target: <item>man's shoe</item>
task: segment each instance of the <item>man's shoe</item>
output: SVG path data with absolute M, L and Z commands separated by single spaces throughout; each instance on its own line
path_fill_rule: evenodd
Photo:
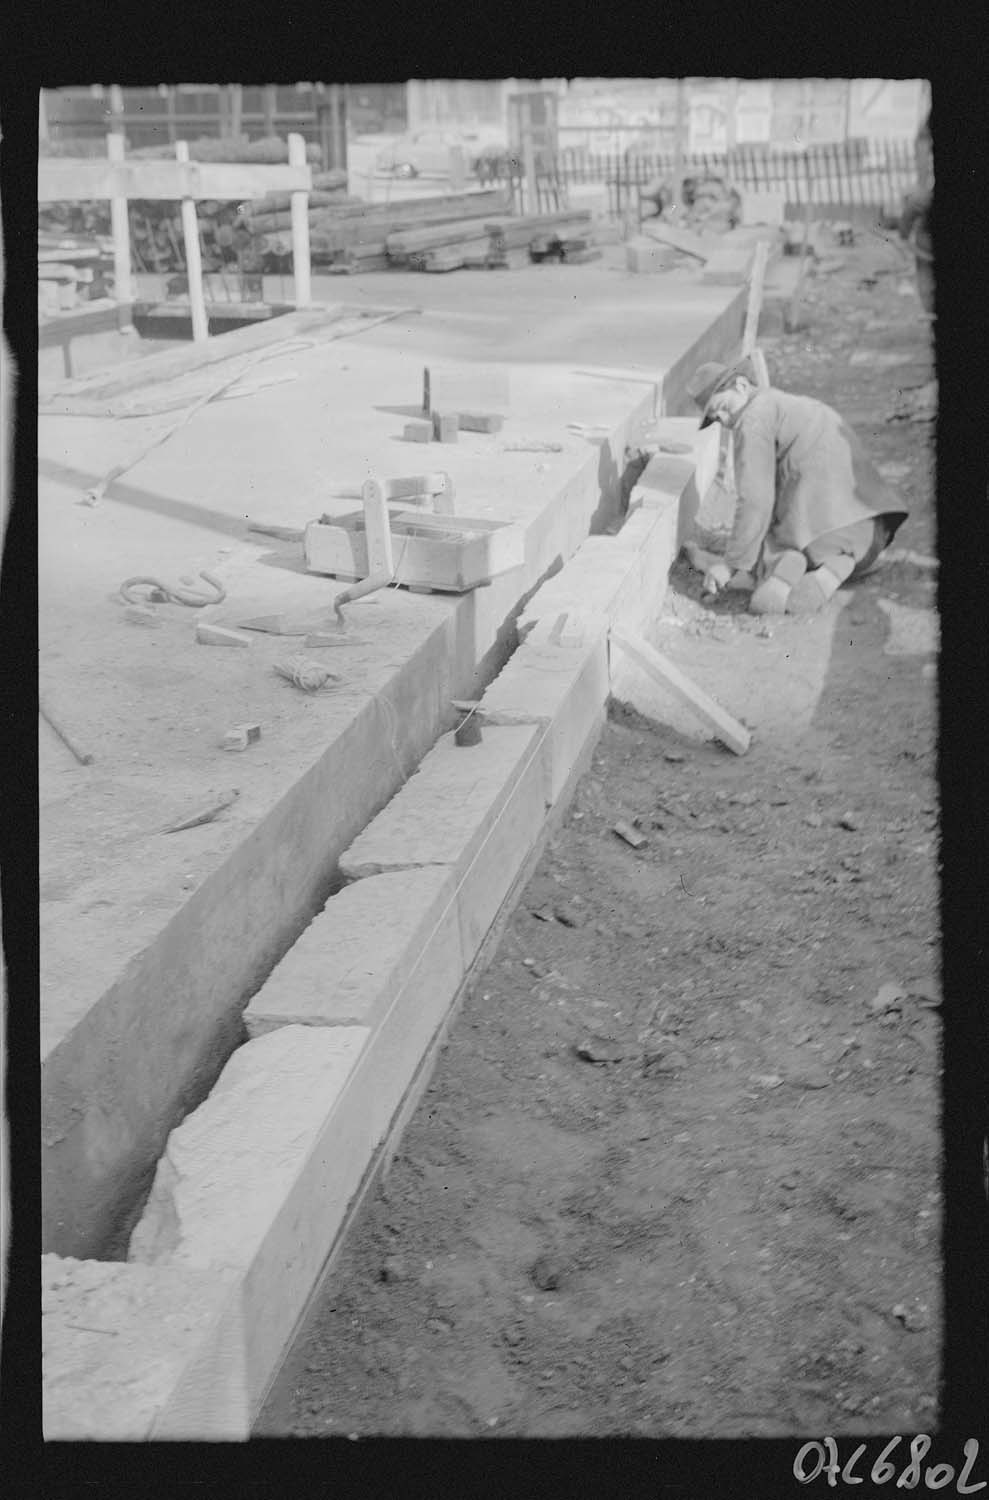
M 807 573 L 793 588 L 790 592 L 786 607 L 788 613 L 807 616 L 819 613 L 833 597 L 840 584 L 840 580 L 824 566 Z
M 790 584 L 775 575 L 771 575 L 753 591 L 748 605 L 749 612 L 761 615 L 780 615 L 785 613 L 793 590 Z

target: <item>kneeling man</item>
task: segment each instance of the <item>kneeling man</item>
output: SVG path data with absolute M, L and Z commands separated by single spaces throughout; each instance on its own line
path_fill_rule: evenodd
M 734 523 L 723 561 L 711 566 L 704 578 L 708 593 L 727 587 L 752 589 L 749 609 L 756 614 L 816 614 L 846 580 L 859 577 L 871 570 L 907 515 L 865 454 L 858 439 L 836 411 L 816 399 L 758 387 L 750 360 L 729 367 L 710 362 L 698 368 L 687 391 L 702 411 L 701 428 L 717 422 L 732 432 L 738 500 Z

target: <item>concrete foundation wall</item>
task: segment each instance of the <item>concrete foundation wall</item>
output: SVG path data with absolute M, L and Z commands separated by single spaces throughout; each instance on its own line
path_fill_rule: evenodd
M 42 1062 L 43 1169 L 43 1249 L 62 1255 L 99 1256 L 122 1230 L 173 1125 L 206 1094 L 231 1050 L 243 1037 L 241 1007 L 329 891 L 338 854 L 394 792 L 401 772 L 409 773 L 432 743 L 454 697 L 466 686 L 454 677 L 453 615 L 387 686 L 393 714 L 386 719 L 379 703 L 370 698 L 305 777 L 296 782 L 253 832 L 184 904 L 152 945 L 136 956 L 117 982 Z M 390 737 L 400 724 L 394 753 Z
M 215 1404 L 190 1421 L 236 1439 L 252 1424 L 327 1257 L 439 1030 L 443 1028 L 468 969 L 539 840 L 548 814 L 601 734 L 610 685 L 608 631 L 613 624 L 642 627 L 659 611 L 675 551 L 684 471 L 656 459 L 632 497 L 630 517 L 618 538 L 588 538 L 569 565 L 534 595 L 523 614 L 523 642 L 481 698 L 482 743 L 458 748 L 447 734 L 425 756 L 420 767 L 340 857 L 341 871 L 356 882 L 331 898 L 246 1009 L 249 1041 L 232 1056 L 212 1094 L 172 1132 L 157 1168 L 153 1192 L 131 1240 L 130 1261 L 173 1275 L 180 1270 L 236 1278 L 239 1332 L 226 1333 L 227 1365 L 217 1343 L 190 1348 L 188 1382 L 170 1370 L 151 1429 L 158 1430 L 169 1412 L 189 1411 L 188 1392 L 207 1366 L 215 1383 Z M 79 1361 L 72 1296 L 66 1292 L 49 1327 L 49 1359 L 63 1404 L 45 1399 L 49 1435 L 67 1423 L 65 1365 Z M 389 943 L 389 913 L 400 899 L 408 912 Z M 125 1301 L 116 1313 L 133 1335 L 134 1310 Z

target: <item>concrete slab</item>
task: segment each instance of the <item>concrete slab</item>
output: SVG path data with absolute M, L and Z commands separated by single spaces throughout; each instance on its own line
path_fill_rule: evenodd
M 261 987 L 243 1013 L 249 1037 L 256 1037 L 285 1024 L 376 1026 L 408 982 L 415 962 L 429 949 L 430 982 L 453 992 L 465 971 L 456 919 L 445 921 L 456 890 L 456 876 L 447 866 L 438 866 L 389 873 L 358 880 L 333 896 Z
M 77 1260 L 42 1256 L 43 1433 L 46 1441 L 140 1441 L 155 1438 L 206 1441 L 228 1439 L 246 1440 L 250 1430 L 243 1376 L 244 1360 L 235 1274 L 222 1271 Z
M 662 388 L 661 408 L 673 410 L 696 363 L 721 354 L 739 334 L 745 301 L 675 271 L 658 287 L 626 276 L 617 263 L 449 278 L 357 276 L 347 283 L 352 302 L 430 300 L 429 315 L 408 314 L 344 340 L 322 341 L 315 323 L 307 348 L 284 346 L 264 367 L 265 376 L 296 375 L 242 400 L 214 403 L 116 483 L 95 507 L 75 503 L 112 467 L 138 454 L 176 415 L 119 421 L 45 415 L 39 423 L 39 563 L 42 684 L 69 728 L 97 757 L 81 768 L 45 729 L 41 737 L 42 1023 L 45 1141 L 44 1231 L 46 1247 L 65 1253 L 103 1254 L 176 1120 L 204 1097 L 237 1038 L 243 1003 L 326 899 L 338 854 L 384 803 L 446 724 L 450 697 L 477 696 L 512 648 L 519 604 L 616 504 L 624 449 L 652 417 L 652 387 L 587 373 L 606 349 L 608 367 L 640 365 Z M 444 454 L 463 512 L 520 523 L 526 530 L 525 564 L 459 601 L 386 590 L 347 610 L 358 641 L 333 654 L 344 683 L 310 698 L 271 671 L 284 643 L 260 636 L 250 651 L 204 651 L 195 645 L 196 611 L 161 605 L 162 628 L 146 632 L 123 624 L 123 605 L 110 602 L 123 578 L 149 572 L 171 582 L 204 569 L 221 577 L 231 606 L 259 613 L 328 611 L 336 586 L 302 571 L 298 549 L 244 536 L 247 516 L 290 527 L 354 505 L 329 493 L 341 482 L 408 473 L 410 448 L 400 439 L 407 407 L 420 399 L 423 362 L 510 365 L 513 406 L 501 434 L 466 433 Z M 155 831 L 230 782 L 234 763 L 240 796 L 215 822 L 163 838 Z M 246 719 L 262 723 L 262 740 L 234 762 L 219 747 L 225 729 Z M 608 441 L 596 444 L 565 429 L 568 421 L 603 424 Z M 559 455 L 507 451 L 524 439 L 559 441 Z M 518 320 L 503 317 L 508 286 Z

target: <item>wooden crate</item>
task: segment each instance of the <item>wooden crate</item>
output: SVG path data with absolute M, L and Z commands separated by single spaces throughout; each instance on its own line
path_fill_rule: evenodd
M 390 519 L 396 583 L 458 594 L 489 582 L 492 577 L 524 563 L 524 532 L 517 526 L 492 519 L 403 513 Z M 338 518 L 335 522 L 317 521 L 306 526 L 304 550 L 308 570 L 351 581 L 365 578 L 369 572 L 363 510 Z

